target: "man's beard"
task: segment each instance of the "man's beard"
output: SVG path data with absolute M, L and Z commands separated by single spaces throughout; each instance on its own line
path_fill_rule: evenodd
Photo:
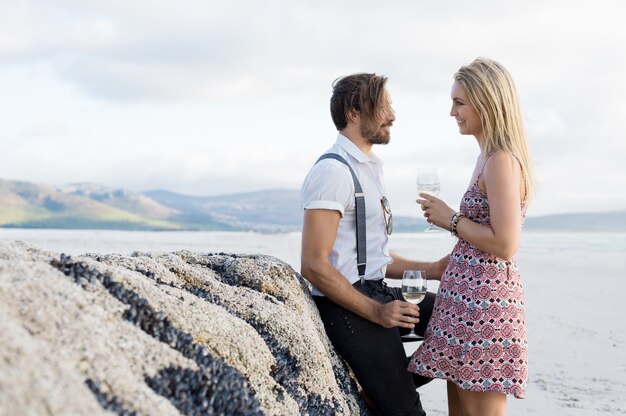
M 364 125 L 361 126 L 361 135 L 371 144 L 388 144 L 390 141 L 390 133 L 383 131 L 382 128 L 387 126 L 391 128 L 391 124 L 386 124 L 374 129 Z

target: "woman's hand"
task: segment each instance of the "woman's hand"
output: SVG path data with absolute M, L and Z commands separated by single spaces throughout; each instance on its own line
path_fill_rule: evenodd
M 441 200 L 427 193 L 421 193 L 418 195 L 422 198 L 415 201 L 422 206 L 421 207 L 424 212 L 424 216 L 428 222 L 447 230 L 450 230 L 450 221 L 455 212 L 455 211 Z

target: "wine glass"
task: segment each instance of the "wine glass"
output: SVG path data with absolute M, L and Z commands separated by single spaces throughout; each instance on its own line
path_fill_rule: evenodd
M 414 304 L 418 304 L 425 298 L 427 290 L 427 281 L 425 277 L 425 272 L 418 270 L 405 270 L 403 273 L 401 291 L 406 301 Z M 413 339 L 422 338 L 415 333 L 413 328 L 409 334 L 403 336 L 403 338 Z
M 421 193 L 426 193 L 435 196 L 437 196 L 440 190 L 440 181 L 437 169 L 436 167 L 420 167 L 417 171 L 417 182 L 416 180 L 418 194 Z M 427 232 L 440 231 L 430 223 L 429 223 L 427 228 L 423 231 Z

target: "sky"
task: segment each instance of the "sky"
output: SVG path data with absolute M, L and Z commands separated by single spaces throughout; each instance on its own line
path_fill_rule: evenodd
M 537 177 L 537 193 L 528 214 L 532 216 L 570 212 L 600 212 L 626 209 L 626 135 L 622 124 L 626 121 L 626 4 L 622 1 L 531 0 L 523 1 L 333 1 L 269 0 L 265 1 L 59 0 L 0 0 L 0 178 L 55 185 L 88 181 L 139 192 L 158 188 L 193 195 L 214 195 L 274 189 L 298 189 L 312 163 L 335 142 L 337 133 L 328 112 L 333 79 L 355 72 L 373 72 L 387 76 L 396 117 L 390 145 L 375 147 L 375 153 L 384 160 L 387 193 L 395 214 L 417 214 L 415 176 L 419 165 L 437 165 L 443 186 L 439 196 L 455 208 L 467 186 L 479 149 L 473 136 L 461 136 L 449 111 L 453 72 L 480 56 L 496 59 L 508 69 L 516 82 Z

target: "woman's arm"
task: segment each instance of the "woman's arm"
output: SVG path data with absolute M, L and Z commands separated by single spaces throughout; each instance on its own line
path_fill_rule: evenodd
M 488 160 L 482 176 L 489 201 L 490 226 L 483 226 L 465 218 L 461 219 L 457 226 L 457 233 L 469 243 L 482 250 L 490 253 L 501 259 L 510 260 L 516 252 L 519 246 L 521 231 L 521 211 L 520 190 L 523 180 L 519 164 L 515 158 L 506 152 L 498 152 Z
M 506 152 L 498 152 L 489 158 L 484 169 L 482 176 L 489 201 L 490 222 L 489 226 L 476 223 L 465 217 L 459 220 L 456 230 L 458 235 L 479 249 L 504 260 L 510 260 L 518 249 L 521 231 L 521 210 L 520 191 L 523 180 L 519 164 L 515 158 Z M 423 194 L 424 198 L 425 216 L 435 224 L 446 229 L 450 229 L 450 219 L 454 212 L 442 200 Z

